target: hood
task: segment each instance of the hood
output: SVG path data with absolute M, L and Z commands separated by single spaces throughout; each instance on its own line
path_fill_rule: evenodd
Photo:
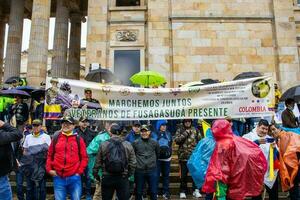
M 156 124 L 156 128 L 157 132 L 159 132 L 161 125 L 166 124 L 167 124 L 167 120 L 158 120 Z
M 215 139 L 218 140 L 224 139 L 231 138 L 233 137 L 233 133 L 231 128 L 231 124 L 226 120 L 217 120 L 213 123 L 212 128 L 212 133 Z

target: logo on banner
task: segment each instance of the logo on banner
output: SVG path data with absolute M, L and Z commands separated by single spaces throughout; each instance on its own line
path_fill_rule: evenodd
M 252 93 L 255 97 L 260 98 L 264 98 L 269 94 L 271 89 L 270 85 L 268 81 L 264 79 L 260 79 L 255 81 L 252 83 Z

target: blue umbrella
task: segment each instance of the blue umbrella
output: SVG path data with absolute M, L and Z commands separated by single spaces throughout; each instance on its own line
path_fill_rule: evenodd
M 7 90 L 2 90 L 0 93 L 0 95 L 5 96 L 19 96 L 25 98 L 29 98 L 30 96 L 31 95 L 26 92 L 21 90 L 15 89 L 9 89 Z
M 36 88 L 29 86 L 20 86 L 16 87 L 17 90 L 21 90 L 27 92 L 27 93 L 31 93 L 32 91 L 36 89 Z

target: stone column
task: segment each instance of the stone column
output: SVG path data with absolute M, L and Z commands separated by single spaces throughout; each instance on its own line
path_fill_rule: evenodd
M 32 17 L 30 37 L 29 52 L 28 59 L 27 76 L 27 80 L 31 86 L 39 86 L 42 81 L 45 81 L 47 73 L 48 48 L 49 23 L 50 12 L 51 6 L 51 0 L 33 0 Z
M 290 87 L 294 86 L 299 84 L 300 78 L 300 70 L 299 65 L 298 50 L 296 36 L 296 30 L 294 18 L 293 5 L 293 0 L 284 0 L 286 1 L 278 0 L 273 0 L 273 5 L 275 22 L 274 24 L 275 36 L 277 48 L 278 63 L 277 70 L 277 76 L 279 80 L 281 87 L 282 91 L 284 91 Z
M 148 2 L 148 24 L 147 22 L 148 28 L 148 69 L 159 72 L 164 75 L 166 79 L 169 86 L 174 86 L 174 81 L 173 74 L 178 72 L 174 72 L 172 66 L 171 62 L 171 58 L 170 51 L 171 53 L 170 34 L 169 9 L 169 0 L 152 0 Z
M 51 76 L 55 77 L 66 78 L 67 73 L 67 64 L 68 32 L 68 26 L 69 10 L 64 0 L 59 0 L 61 1 L 57 1 L 56 15 L 55 26 L 53 54 L 51 72 Z
M 107 10 L 108 4 L 108 0 L 88 0 L 88 15 L 87 34 L 86 57 L 86 73 L 88 72 L 90 64 L 95 63 L 99 63 L 103 67 L 107 67 L 107 44 L 108 40 L 107 36 L 108 26 L 107 20 L 108 16 Z
M 71 13 L 70 17 L 71 25 L 70 43 L 69 48 L 69 55 L 67 73 L 67 77 L 71 79 L 80 79 L 80 64 L 81 38 L 81 17 L 80 13 Z
M 12 76 L 19 76 L 20 74 L 21 55 L 22 41 L 23 26 L 24 6 L 24 0 L 11 0 L 11 4 L 9 20 L 8 38 L 7 42 L 6 55 L 5 61 L 4 80 Z
M 0 84 L 2 84 L 3 74 L 4 76 L 3 71 L 3 60 L 4 46 L 5 32 L 6 24 L 3 14 L 2 16 L 0 12 Z

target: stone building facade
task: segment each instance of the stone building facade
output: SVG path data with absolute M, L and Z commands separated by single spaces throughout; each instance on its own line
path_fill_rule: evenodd
M 59 77 L 74 78 L 79 78 L 80 62 L 80 48 L 77 43 L 80 39 L 80 22 L 85 16 L 87 20 L 87 43 L 85 55 L 85 68 L 87 73 L 90 65 L 98 64 L 113 71 L 122 79 L 128 79 L 132 73 L 142 70 L 152 70 L 160 72 L 165 76 L 170 87 L 178 86 L 178 84 L 208 78 L 223 80 L 230 80 L 239 73 L 246 71 L 258 71 L 271 76 L 285 89 L 300 83 L 299 51 L 300 31 L 300 7 L 297 0 L 155 0 L 68 0 L 64 1 L 46 0 L 25 0 L 24 16 L 32 19 L 31 35 L 28 59 L 27 77 L 32 85 L 37 85 L 46 76 L 48 32 L 50 15 L 56 17 L 56 24 L 53 55 L 51 67 L 52 74 Z M 0 11 L 7 18 L 0 17 L 0 22 L 15 23 L 17 12 L 12 13 Z M 71 22 L 70 51 L 68 55 L 66 44 L 66 32 L 69 20 Z M 13 75 L 19 71 L 11 69 L 7 74 Z M 8 63 L 15 63 L 16 55 L 5 59 L 14 59 Z M 7 0 L 0 0 L 8 6 Z M 18 48 L 17 45 L 11 45 L 12 48 Z M 16 4 L 22 0 L 14 0 Z M 12 38 L 7 42 L 13 42 Z M 13 3 L 10 7 L 14 7 Z M 11 20 L 13 16 L 15 20 Z

